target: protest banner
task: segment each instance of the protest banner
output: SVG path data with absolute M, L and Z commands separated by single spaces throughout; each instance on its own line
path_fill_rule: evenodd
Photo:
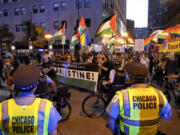
M 99 71 L 98 73 L 98 68 L 97 64 L 80 64 L 76 63 L 62 62 L 53 62 L 53 65 L 57 73 L 57 77 L 58 81 L 62 83 L 67 85 L 74 86 L 81 88 L 87 89 L 89 90 L 96 91 L 97 89 L 98 77 Z
M 135 42 L 135 46 L 134 47 L 135 51 L 139 52 L 143 52 L 144 50 L 144 39 L 136 39 Z

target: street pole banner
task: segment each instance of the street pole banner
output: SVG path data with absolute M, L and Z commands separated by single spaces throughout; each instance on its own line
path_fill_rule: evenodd
M 97 90 L 98 76 L 99 75 L 98 68 L 97 64 L 80 64 L 76 63 L 62 62 L 53 62 L 53 65 L 57 73 L 57 79 L 58 81 L 67 85 L 74 86 L 81 88 L 87 89 L 90 90 L 95 91 Z

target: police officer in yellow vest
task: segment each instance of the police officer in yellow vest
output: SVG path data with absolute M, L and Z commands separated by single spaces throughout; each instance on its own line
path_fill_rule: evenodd
M 40 78 L 40 71 L 38 67 L 30 65 L 28 65 L 17 69 L 13 75 L 13 83 L 15 84 L 16 88 L 20 90 L 20 94 L 16 97 L 5 101 L 0 104 L 0 130 L 2 135 L 49 135 L 47 134 L 53 135 L 57 135 L 57 129 L 58 123 L 61 119 L 61 117 L 54 107 L 50 101 L 45 99 L 37 98 L 34 95 L 38 82 Z
M 160 118 L 164 119 L 165 120 L 171 120 L 172 114 L 171 107 L 166 98 L 162 92 L 152 87 L 145 84 L 145 77 L 148 73 L 148 69 L 142 64 L 138 62 L 132 62 L 127 64 L 126 64 L 124 68 L 128 74 L 130 83 L 132 84 L 130 87 L 124 90 L 116 92 L 116 94 L 111 101 L 106 110 L 110 117 L 109 117 L 108 121 L 108 125 L 113 133 L 115 133 L 115 130 L 118 134 L 125 135 L 155 135 L 159 133 L 158 131 L 159 127 L 159 122 Z M 116 130 L 116 126 L 115 122 L 118 117 L 118 127 L 119 131 Z

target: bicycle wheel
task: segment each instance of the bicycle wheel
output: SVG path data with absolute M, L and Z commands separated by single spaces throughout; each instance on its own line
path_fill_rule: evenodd
M 105 101 L 103 98 L 99 97 L 96 95 L 91 95 L 89 96 L 88 96 L 83 100 L 82 105 L 82 109 L 84 113 L 85 114 L 89 117 L 93 118 L 97 118 L 101 116 L 102 116 L 102 115 L 105 111 L 105 104 L 106 106 Z
M 68 120 L 71 114 L 71 105 L 65 100 L 64 99 L 62 103 L 62 101 L 57 102 L 57 110 L 61 116 L 62 118 L 61 122 L 62 121 L 64 121 Z

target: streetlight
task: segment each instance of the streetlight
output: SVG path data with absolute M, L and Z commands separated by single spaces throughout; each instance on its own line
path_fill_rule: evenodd
M 52 37 L 52 34 L 48 33 L 46 34 L 45 35 L 45 39 L 47 39 L 48 43 L 48 49 L 49 47 L 49 41 Z

